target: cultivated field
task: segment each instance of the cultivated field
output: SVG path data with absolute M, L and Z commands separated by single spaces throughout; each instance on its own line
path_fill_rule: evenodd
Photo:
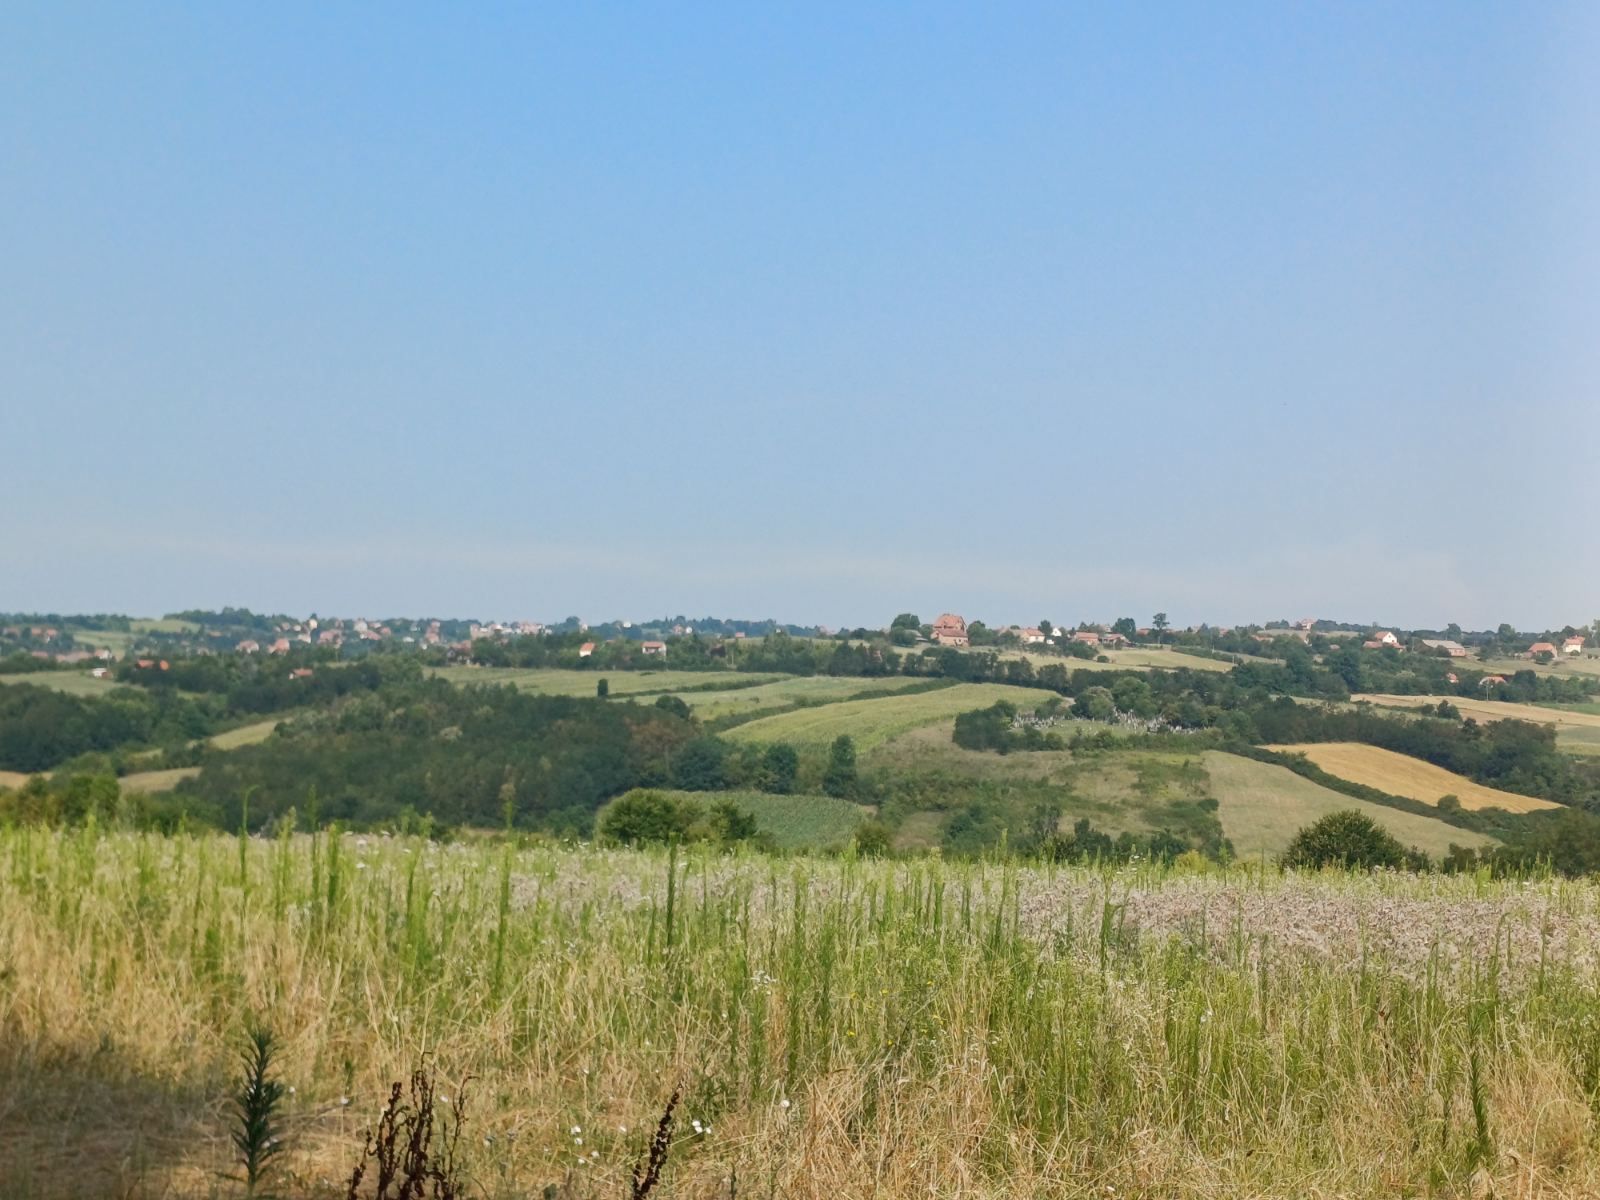
M 1283 767 L 1213 750 L 1203 755 L 1223 830 L 1242 859 L 1265 855 L 1270 860 L 1284 853 L 1297 830 L 1334 811 L 1354 809 L 1361 812 L 1389 830 L 1404 845 L 1417 847 L 1435 858 L 1443 856 L 1452 844 L 1467 847 L 1491 846 L 1495 839 L 1430 818 L 1344 795 L 1305 778 Z
M 112 678 L 96 678 L 87 671 L 42 671 L 33 673 L 0 675 L 0 685 L 17 684 L 28 684 L 80 696 L 99 696 L 110 692 L 119 685 Z
M 280 723 L 293 719 L 294 713 L 283 713 L 268 719 L 241 726 L 216 734 L 209 739 L 210 744 L 217 749 L 229 750 L 266 741 L 270 737 Z
M 1117 871 L 694 856 L 670 870 L 665 855 L 323 837 L 273 841 L 0 831 L 0 1152 L 7 1200 L 237 1196 L 225 1119 L 244 1029 L 261 1022 L 279 1034 L 285 1100 L 276 1195 L 336 1199 L 390 1084 L 423 1062 L 440 1078 L 441 1108 L 466 1112 L 463 1165 L 473 1197 L 619 1197 L 673 1087 L 683 1088 L 661 1199 L 755 1197 L 1131 1197 L 1219 1200 L 1224 1197 L 1585 1196 L 1600 1188 L 1593 1096 L 1600 885 L 1552 880 L 1498 883 L 1474 876 L 1298 877 L 1261 869 L 1189 875 L 1139 867 Z
M 199 774 L 200 767 L 181 767 L 128 774 L 117 780 L 124 791 L 132 793 L 152 793 L 169 791 L 184 779 L 191 778 Z
M 708 721 L 800 705 L 827 704 L 867 693 L 889 694 L 925 684 L 924 680 L 900 676 L 880 678 L 817 676 L 804 677 L 796 676 L 748 687 L 714 691 L 690 691 L 675 693 L 692 707 L 698 718 Z
M 1002 658 L 1027 660 L 1037 668 L 1052 665 L 1065 666 L 1069 671 L 1084 670 L 1110 671 L 1115 670 L 1173 669 L 1181 668 L 1224 673 L 1232 669 L 1233 663 L 1173 650 L 1132 648 L 1123 650 L 1096 651 L 1109 659 L 1105 664 L 1092 659 L 1081 659 L 1035 650 L 1002 650 L 998 652 Z M 989 647 L 977 647 L 977 651 L 987 651 Z
M 1563 707 L 1450 697 L 1449 702 L 1465 716 L 1470 716 L 1481 722 L 1509 719 L 1556 725 L 1558 729 L 1577 728 L 1600 729 L 1600 709 L 1587 712 L 1586 707 L 1570 706 Z M 1385 707 L 1409 709 L 1438 706 L 1440 697 L 1374 694 L 1352 696 L 1353 701 L 1366 701 Z
M 1541 664 L 1525 658 L 1513 657 L 1494 657 L 1480 661 L 1475 656 L 1464 661 L 1467 667 L 1510 676 L 1520 670 L 1530 670 L 1541 675 L 1600 674 L 1600 656 L 1582 655 L 1575 657 L 1562 656 L 1550 664 Z
M 550 668 L 533 669 L 457 666 L 434 669 L 431 673 L 455 684 L 510 684 L 523 690 L 545 694 L 593 697 L 600 678 L 607 679 L 610 694 L 616 696 L 644 693 L 657 694 L 694 689 L 731 689 L 741 684 L 752 685 L 790 678 L 779 674 L 742 673 L 714 671 L 639 670 L 635 671 L 573 670 Z
M 1051 693 L 1035 689 L 995 684 L 959 684 L 942 689 L 905 695 L 842 702 L 766 717 L 733 728 L 726 736 L 735 741 L 766 742 L 786 741 L 799 746 L 825 745 L 843 733 L 852 736 L 859 750 L 868 750 L 894 736 L 1004 699 L 1030 711 L 1051 697 Z
M 727 800 L 754 818 L 758 831 L 770 838 L 777 849 L 824 851 L 842 849 L 850 842 L 857 826 L 869 810 L 847 800 L 820 794 L 777 795 L 756 791 L 693 792 L 657 789 L 666 795 L 704 807 Z
M 1435 805 L 1445 795 L 1456 795 L 1465 810 L 1496 808 L 1516 813 L 1558 808 L 1557 803 L 1487 787 L 1419 759 L 1361 743 L 1336 742 L 1270 746 L 1266 748 L 1281 752 L 1302 754 L 1331 775 L 1399 796 Z

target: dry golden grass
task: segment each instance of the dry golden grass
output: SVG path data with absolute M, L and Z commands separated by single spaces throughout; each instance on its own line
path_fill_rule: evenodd
M 1466 698 L 1448 697 L 1449 701 L 1466 717 L 1470 716 L 1481 722 L 1511 719 L 1555 726 L 1559 729 L 1600 729 L 1600 714 L 1554 708 L 1537 705 Z M 1367 701 L 1380 706 L 1411 709 L 1437 706 L 1440 697 L 1379 694 L 1364 694 L 1351 697 L 1353 701 Z
M 201 768 L 194 766 L 135 773 L 123 776 L 118 781 L 124 791 L 132 793 L 151 793 L 169 791 L 181 781 L 199 774 Z
M 1335 742 L 1268 746 L 1273 751 L 1302 754 L 1331 775 L 1399 796 L 1435 805 L 1445 795 L 1456 795 L 1465 810 L 1496 808 L 1517 813 L 1559 808 L 1554 802 L 1490 788 L 1422 760 L 1361 743 Z
M 270 738 L 279 724 L 284 721 L 292 719 L 293 714 L 283 714 L 268 719 L 227 730 L 212 736 L 209 740 L 210 745 L 217 749 L 228 750 L 261 743 Z
M 1212 791 L 1219 803 L 1218 816 L 1224 832 L 1244 859 L 1264 855 L 1274 859 L 1283 853 L 1299 829 L 1335 811 L 1356 809 L 1383 826 L 1406 846 L 1414 846 L 1438 858 L 1444 855 L 1452 844 L 1473 847 L 1494 845 L 1493 838 L 1448 824 L 1437 819 L 1344 795 L 1282 767 L 1215 750 L 1203 755 Z
M 4 770 L 0 770 L 0 789 L 12 789 L 21 787 L 29 777 L 26 773 Z
M 1600 1188 L 1600 1163 L 1585 1073 L 1600 934 L 1600 889 L 1588 883 L 1497 884 L 1468 877 L 1294 877 L 1264 871 L 1184 876 L 1142 867 L 1110 872 L 928 863 L 789 862 L 709 857 L 682 862 L 672 949 L 664 947 L 664 856 L 343 839 L 271 843 L 10 831 L 0 835 L 0 1189 L 8 1200 L 233 1196 L 224 1112 L 240 1032 L 250 1020 L 266 1021 L 282 1037 L 288 1147 L 277 1195 L 332 1200 L 389 1083 L 426 1058 L 451 1096 L 471 1072 L 467 1159 L 476 1197 L 527 1198 L 573 1177 L 572 1197 L 616 1198 L 666 1094 L 681 1080 L 686 1094 L 662 1200 L 725 1198 L 736 1171 L 741 1195 L 797 1197 L 1173 1197 L 1585 1196 Z M 1491 1143 L 1475 1167 L 1468 1056 L 1479 1056 Z

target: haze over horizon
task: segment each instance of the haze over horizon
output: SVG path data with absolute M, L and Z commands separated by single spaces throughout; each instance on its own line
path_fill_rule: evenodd
M 1595 418 L 1600 412 L 1600 8 L 1563 2 L 1527 11 L 1444 6 L 1070 12 L 1048 4 L 855 11 L 623 8 L 574 11 L 264 8 L 140 12 L 96 5 L 15 6 L 0 17 L 0 256 L 1 610 L 161 612 L 232 604 L 270 611 L 633 620 L 677 612 L 851 627 L 948 609 L 1000 623 L 1170 616 L 1177 626 L 1315 616 L 1422 626 L 1551 628 L 1600 616 Z

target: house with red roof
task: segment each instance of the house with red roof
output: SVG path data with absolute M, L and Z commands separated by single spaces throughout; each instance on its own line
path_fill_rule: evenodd
M 932 624 L 932 636 L 934 641 L 941 645 L 956 646 L 967 646 L 969 642 L 966 620 L 958 614 L 944 613 Z

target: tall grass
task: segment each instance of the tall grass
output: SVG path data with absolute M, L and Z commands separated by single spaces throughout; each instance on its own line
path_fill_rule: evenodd
M 571 1177 L 578 1194 L 625 1195 L 666 1096 L 683 1084 L 672 1156 L 657 1195 L 706 1195 L 736 1176 L 744 1194 L 1168 1196 L 1453 1194 L 1492 1184 L 1512 1194 L 1578 1195 L 1600 1183 L 1592 1103 L 1600 1082 L 1600 1007 L 1595 990 L 1600 886 L 1553 880 L 1506 884 L 1470 877 L 1285 878 L 1265 871 L 1183 876 L 1144 864 L 1107 872 L 939 862 L 805 861 L 421 842 L 331 834 L 241 839 L 17 830 L 0 833 L 0 1160 L 15 1164 L 7 1196 L 211 1195 L 228 1160 L 225 1102 L 239 1031 L 256 1019 L 276 1030 L 284 1103 L 286 1195 L 337 1195 L 392 1083 L 426 1060 L 448 1105 L 450 1081 L 476 1077 L 473 1144 L 460 1146 L 465 1171 L 488 1196 L 530 1196 Z

